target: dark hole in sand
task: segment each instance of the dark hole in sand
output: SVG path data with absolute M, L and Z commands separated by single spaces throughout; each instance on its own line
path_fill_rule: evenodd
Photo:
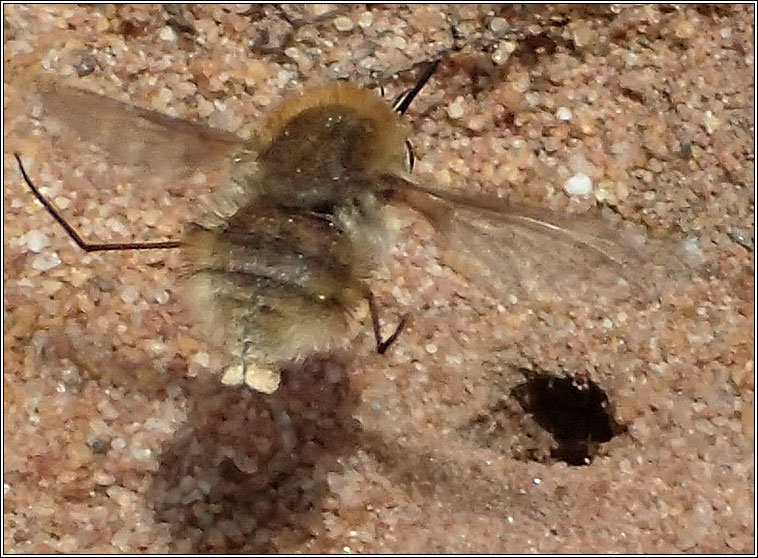
M 590 463 L 600 444 L 609 441 L 616 435 L 625 431 L 626 427 L 616 422 L 613 417 L 607 395 L 596 383 L 588 379 L 561 377 L 545 373 L 528 376 L 528 380 L 512 389 L 512 394 L 524 410 L 532 415 L 536 423 L 552 435 L 556 444 L 552 451 L 552 457 L 572 465 L 585 465 Z

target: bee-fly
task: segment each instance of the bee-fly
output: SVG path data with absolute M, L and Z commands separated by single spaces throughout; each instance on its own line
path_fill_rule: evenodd
M 182 240 L 151 243 L 87 244 L 36 189 L 22 166 L 23 177 L 38 199 L 80 247 L 88 251 L 181 248 L 184 254 L 184 276 L 191 307 L 226 344 L 232 363 L 223 375 L 224 383 L 243 383 L 268 394 L 278 389 L 281 367 L 316 353 L 331 351 L 350 339 L 352 327 L 366 300 L 370 306 L 379 353 L 393 342 L 405 324 L 404 318 L 391 338 L 382 341 L 368 281 L 383 262 L 393 237 L 386 210 L 389 204 L 409 205 L 443 234 L 445 261 L 462 274 L 481 282 L 518 267 L 513 243 L 540 236 L 576 248 L 615 269 L 625 268 L 631 253 L 616 242 L 615 233 L 596 220 L 569 220 L 544 211 L 494 200 L 448 193 L 416 184 L 409 174 L 408 129 L 401 117 L 437 67 L 431 63 L 413 88 L 392 106 L 369 90 L 339 81 L 288 99 L 272 112 L 254 139 L 245 141 L 232 135 L 128 105 L 87 92 L 48 85 L 42 93 L 53 113 L 71 125 L 83 138 L 114 144 L 108 151 L 117 151 L 118 140 L 107 135 L 121 127 L 123 133 L 148 133 L 172 149 L 172 157 L 188 166 L 212 163 L 228 168 L 225 186 L 216 194 L 210 210 L 187 227 Z M 109 131 L 102 132 L 77 114 L 77 106 L 106 115 Z M 140 124 L 127 126 L 127 118 Z M 137 159 L 150 154 L 130 154 Z

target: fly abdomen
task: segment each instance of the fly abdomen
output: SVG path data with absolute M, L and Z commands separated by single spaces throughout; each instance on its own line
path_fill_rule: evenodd
M 213 329 L 223 335 L 232 352 L 257 363 L 273 366 L 332 349 L 336 341 L 345 339 L 352 314 L 363 298 L 364 289 L 352 271 L 346 252 L 345 238 L 328 221 L 316 215 L 292 211 L 266 204 L 245 207 L 222 229 L 190 228 L 185 237 L 185 271 L 191 306 L 214 309 L 213 313 L 200 316 L 210 321 Z

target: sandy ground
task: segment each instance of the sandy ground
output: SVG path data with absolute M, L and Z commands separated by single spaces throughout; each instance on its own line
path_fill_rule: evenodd
M 753 7 L 375 7 L 352 6 L 54 7 L 5 5 L 4 91 L 4 552 L 754 552 L 754 108 Z M 367 323 L 348 352 L 286 370 L 281 389 L 271 397 L 219 384 L 224 355 L 187 316 L 178 292 L 179 253 L 82 254 L 34 200 L 21 180 L 11 152 L 19 150 L 34 180 L 87 238 L 98 241 L 176 239 L 213 181 L 177 179 L 111 166 L 106 157 L 43 122 L 24 79 L 37 71 L 136 104 L 248 136 L 283 95 L 341 77 L 384 91 L 389 100 L 410 86 L 425 62 L 441 55 L 444 62 L 408 113 L 418 179 L 438 187 L 502 197 L 574 214 L 598 206 L 664 240 L 636 277 L 655 286 L 653 298 L 637 289 L 617 301 L 592 284 L 600 269 L 561 268 L 553 297 L 551 280 L 498 298 L 440 264 L 440 246 L 428 225 L 408 215 L 386 270 L 373 284 L 386 330 L 408 311 L 413 324 L 384 356 L 376 355 Z M 507 251 L 515 260 L 525 254 L 552 261 L 551 246 L 526 242 Z M 673 262 L 678 247 L 695 261 L 658 277 L 647 267 Z M 589 195 L 568 194 L 567 183 L 585 185 Z

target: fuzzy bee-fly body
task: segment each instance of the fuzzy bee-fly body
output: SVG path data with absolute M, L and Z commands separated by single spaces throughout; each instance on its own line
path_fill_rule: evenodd
M 223 332 L 232 354 L 239 355 L 239 364 L 226 371 L 227 382 L 241 378 L 260 391 L 272 391 L 278 386 L 280 365 L 318 352 L 326 351 L 347 340 L 351 317 L 368 295 L 365 281 L 380 261 L 388 244 L 389 231 L 384 212 L 384 194 L 391 176 L 402 177 L 406 164 L 406 132 L 395 111 L 374 93 L 340 81 L 290 99 L 271 115 L 257 139 L 257 146 L 239 151 L 230 184 L 219 195 L 218 206 L 189 228 L 184 238 L 189 291 L 205 314 L 209 311 L 213 328 Z

